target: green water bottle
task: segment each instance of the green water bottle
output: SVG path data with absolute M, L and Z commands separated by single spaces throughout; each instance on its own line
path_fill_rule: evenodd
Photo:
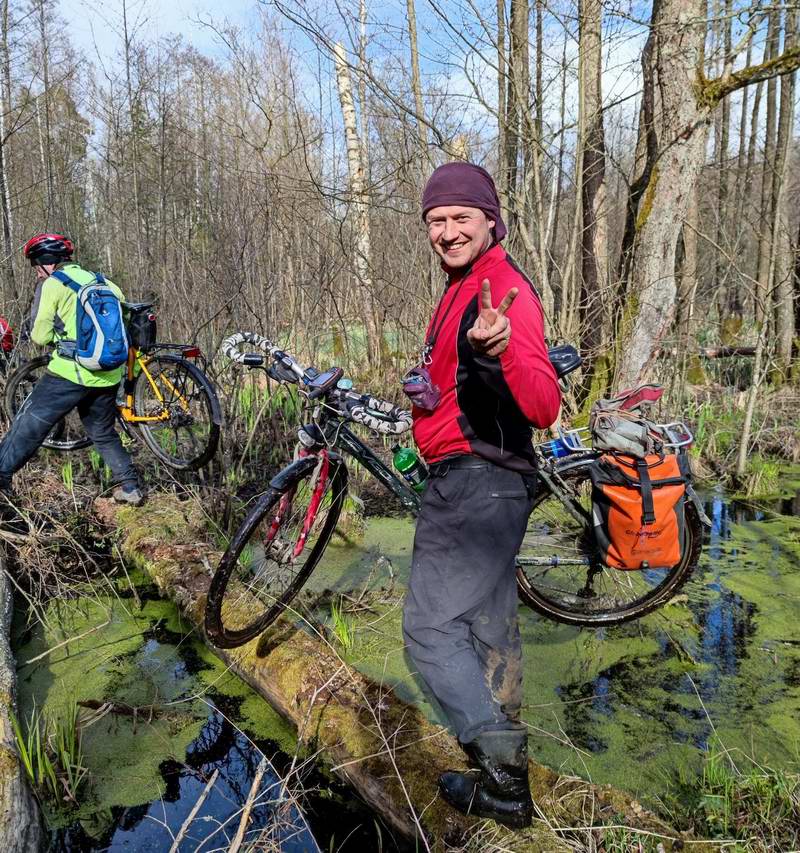
M 393 456 L 393 465 L 414 490 L 418 492 L 423 490 L 428 473 L 427 468 L 414 449 L 396 445 L 392 448 Z

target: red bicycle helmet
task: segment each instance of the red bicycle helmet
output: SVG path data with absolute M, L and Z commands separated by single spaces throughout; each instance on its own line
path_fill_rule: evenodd
M 73 242 L 63 235 L 52 233 L 44 233 L 33 237 L 24 246 L 24 256 L 30 260 L 32 266 L 60 263 L 71 258 L 74 250 Z

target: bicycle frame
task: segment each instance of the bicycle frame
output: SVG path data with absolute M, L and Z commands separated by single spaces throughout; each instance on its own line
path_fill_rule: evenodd
M 123 423 L 153 423 L 169 421 L 171 414 L 165 406 L 158 415 L 136 415 L 133 409 L 134 401 L 133 392 L 136 364 L 146 377 L 158 401 L 164 406 L 164 397 L 147 366 L 152 359 L 151 355 L 146 355 L 131 347 L 129 351 L 124 383 L 125 395 L 125 404 L 119 407 L 120 416 Z M 161 380 L 169 391 L 174 394 L 185 412 L 189 413 L 190 409 L 188 404 L 177 389 L 166 376 L 162 376 Z M 184 352 L 188 350 L 194 352 L 195 348 L 172 344 L 158 344 L 154 351 L 161 349 L 178 349 Z
M 421 497 L 402 480 L 363 442 L 345 425 L 340 425 L 338 429 L 335 443 L 341 449 L 345 451 L 359 463 L 401 501 L 403 507 L 416 515 L 419 511 L 421 503 Z

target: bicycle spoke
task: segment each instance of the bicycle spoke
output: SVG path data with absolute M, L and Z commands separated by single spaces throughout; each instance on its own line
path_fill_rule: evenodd
M 136 414 L 158 420 L 140 422 L 140 428 L 147 443 L 163 461 L 181 467 L 190 467 L 195 460 L 202 459 L 211 445 L 216 443 L 219 427 L 214 423 L 208 392 L 196 374 L 196 370 L 183 360 L 173 357 L 156 356 L 146 363 L 147 371 L 137 380 L 136 395 Z
M 299 481 L 291 493 L 282 495 L 280 500 L 266 512 L 252 531 L 247 542 L 239 553 L 234 571 L 235 583 L 228 587 L 226 595 L 225 626 L 230 631 L 242 630 L 253 621 L 254 613 L 274 611 L 276 616 L 304 582 L 309 560 L 315 562 L 319 555 L 317 547 L 326 525 L 329 514 L 343 497 L 343 492 L 335 490 L 329 474 L 322 495 L 301 549 L 299 545 L 309 520 L 309 509 L 318 487 L 317 478 L 310 476 Z

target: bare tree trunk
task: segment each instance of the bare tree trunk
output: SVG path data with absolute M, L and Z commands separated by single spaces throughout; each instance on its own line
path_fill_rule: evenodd
M 644 84 L 635 177 L 631 186 L 620 264 L 622 289 L 626 300 L 618 324 L 618 381 L 627 385 L 641 380 L 649 370 L 654 354 L 672 322 L 676 297 L 675 265 L 677 240 L 694 186 L 703 167 L 710 118 L 721 100 L 744 86 L 791 73 L 800 65 L 800 51 L 789 49 L 757 65 L 730 72 L 712 81 L 704 75 L 705 5 L 701 0 L 658 0 L 653 5 L 650 33 L 643 57 Z
M 581 348 L 589 364 L 598 357 L 604 340 L 605 322 L 604 302 L 607 285 L 607 253 L 608 249 L 605 170 L 605 143 L 601 84 L 602 66 L 601 22 L 602 16 L 602 5 L 600 0 L 582 0 L 580 7 L 579 66 L 579 108 L 582 114 L 579 120 L 583 160 L 582 183 L 581 293 L 580 308 Z
M 528 0 L 511 0 L 510 35 L 510 44 L 508 70 L 508 82 L 506 106 L 507 113 L 506 128 L 506 164 L 507 172 L 506 193 L 509 211 L 508 222 L 510 231 L 515 231 L 519 211 L 521 206 L 517 191 L 518 161 L 520 151 L 522 147 L 523 121 L 523 113 L 528 107 L 529 80 L 528 33 L 529 8 Z
M 39 34 L 42 53 L 42 79 L 44 89 L 40 99 L 44 99 L 44 113 L 42 137 L 43 161 L 46 183 L 46 219 L 48 226 L 52 227 L 52 221 L 55 214 L 54 207 L 54 198 L 52 148 L 50 126 L 50 109 L 49 54 L 45 15 L 45 0 L 39 0 L 38 8 L 39 16 Z M 40 103 L 37 99 L 37 110 Z
M 507 138 L 508 132 L 507 93 L 510 85 L 508 80 L 506 56 L 506 37 L 505 0 L 497 0 L 496 6 L 497 22 L 497 53 L 498 75 L 498 108 L 497 113 L 498 135 L 497 148 L 498 152 L 497 183 L 498 193 L 501 206 L 501 215 L 504 221 L 508 221 L 508 209 L 509 205 L 508 192 L 509 187 Z
M 417 36 L 417 29 L 415 9 L 415 0 L 407 0 L 407 15 L 409 38 L 412 79 L 412 88 L 417 116 L 416 122 L 420 151 L 423 161 L 428 160 L 428 131 L 423 119 L 425 114 L 421 82 Z
M 3 293 L 5 302 L 10 301 L 16 294 L 14 282 L 13 257 L 14 252 L 13 237 L 13 228 L 10 199 L 9 177 L 10 161 L 10 135 L 7 135 L 7 123 L 11 110 L 10 87 L 10 63 L 8 43 L 9 12 L 8 0 L 3 0 L 0 9 L 0 79 L 0 210 L 2 214 L 3 245 L 5 260 L 3 265 L 5 273 L 5 287 Z
M 774 207 L 773 178 L 775 172 L 777 108 L 777 80 L 773 77 L 767 83 L 766 125 L 762 174 L 760 220 L 758 247 L 757 290 L 755 297 L 755 318 L 758 325 L 766 322 L 770 312 L 771 300 L 769 274 L 772 252 L 772 235 L 775 211 Z M 780 10 L 774 10 L 770 13 L 765 54 L 765 59 L 772 59 L 777 55 L 780 35 Z
M 772 243 L 774 258 L 771 287 L 773 291 L 775 342 L 775 361 L 777 377 L 787 378 L 791 361 L 794 326 L 791 238 L 789 232 L 789 218 L 792 212 L 789 208 L 786 184 L 788 177 L 787 165 L 795 111 L 795 73 L 782 76 L 773 188 L 774 222 L 772 236 Z M 796 41 L 797 18 L 794 9 L 787 9 L 785 24 L 784 50 L 792 48 Z
M 725 228 L 729 220 L 728 213 L 728 165 L 730 138 L 730 100 L 725 98 L 718 109 L 715 118 L 715 149 L 718 177 L 716 215 L 715 241 L 718 248 L 715 254 L 714 286 L 715 290 L 715 303 L 726 306 L 729 301 L 727 294 L 729 286 L 730 264 L 724 253 L 728 244 Z M 719 64 L 721 74 L 727 73 L 731 63 L 732 40 L 731 36 L 732 18 L 731 0 L 718 0 L 717 6 L 720 17 L 717 29 L 717 41 L 722 43 L 723 55 Z
M 382 334 L 374 300 L 371 259 L 370 224 L 364 165 L 364 153 L 357 127 L 356 114 L 346 56 L 343 46 L 337 42 L 334 49 L 337 83 L 345 130 L 350 189 L 352 199 L 354 246 L 354 270 L 362 289 L 364 309 L 363 313 L 367 336 L 368 356 L 372 364 L 379 364 L 382 356 L 381 338 Z
M 138 268 L 142 269 L 144 261 L 141 230 L 142 224 L 142 214 L 140 197 L 139 158 L 139 127 L 138 104 L 134 97 L 132 78 L 132 35 L 128 27 L 127 6 L 127 0 L 122 0 L 124 49 L 126 81 L 131 138 L 132 175 L 135 217 L 135 230 Z
M 620 262 L 620 278 L 625 302 L 617 324 L 617 381 L 623 385 L 634 384 L 647 372 L 654 352 L 672 323 L 676 298 L 675 264 L 676 245 L 693 188 L 702 168 L 710 115 L 689 93 L 695 90 L 697 69 L 701 68 L 705 35 L 705 4 L 700 0 L 661 0 L 653 5 L 650 34 L 643 56 L 644 91 L 640 116 L 636 174 L 629 193 L 628 212 Z
M 564 159 L 565 149 L 564 138 L 562 133 L 558 153 L 557 166 L 555 170 L 551 200 L 552 219 L 548 223 L 549 243 L 547 253 L 548 277 L 552 282 L 555 268 L 555 246 L 557 241 L 563 192 Z M 561 66 L 560 110 L 559 109 L 560 125 L 563 129 L 566 123 L 567 58 L 567 48 L 570 37 L 569 31 L 565 29 Z M 559 297 L 555 309 L 559 314 L 566 301 L 564 295 L 564 276 L 560 274 L 559 289 Z M 576 180 L 578 180 L 578 170 L 576 166 Z
M 704 373 L 696 348 L 696 301 L 699 278 L 697 273 L 698 251 L 699 214 L 698 189 L 695 185 L 688 202 L 685 223 L 681 233 L 676 261 L 677 295 L 676 340 L 678 357 L 683 359 L 683 368 L 680 372 L 678 392 L 682 395 L 686 379 L 694 385 L 704 382 Z

